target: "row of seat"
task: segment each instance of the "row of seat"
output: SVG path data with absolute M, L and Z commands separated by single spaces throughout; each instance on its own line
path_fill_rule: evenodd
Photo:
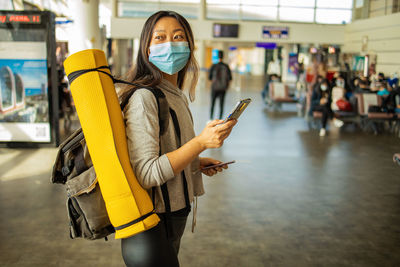
M 386 121 L 390 123 L 395 122 L 393 125 L 394 128 L 400 128 L 400 114 L 381 112 L 373 112 L 369 111 L 369 106 L 381 106 L 382 102 L 382 97 L 374 93 L 355 93 L 356 101 L 352 103 L 353 111 L 345 111 L 335 110 L 335 104 L 337 100 L 345 97 L 345 88 L 335 87 L 332 90 L 332 105 L 334 117 L 339 119 L 346 123 L 354 123 L 359 125 L 361 129 L 366 130 L 372 129 L 374 133 L 378 133 L 378 125 Z M 269 99 L 271 107 L 279 107 L 284 103 L 298 103 L 298 99 L 291 97 L 289 93 L 289 87 L 283 83 L 278 83 L 270 83 L 269 88 Z M 306 117 L 311 107 L 311 101 L 312 91 L 310 87 L 306 94 L 305 111 Z M 308 120 L 312 119 L 314 122 L 322 117 L 322 112 L 314 111 L 312 118 L 308 118 Z

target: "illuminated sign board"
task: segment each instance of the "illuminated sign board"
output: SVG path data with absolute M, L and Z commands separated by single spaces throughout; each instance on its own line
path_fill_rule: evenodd
M 289 28 L 287 27 L 280 27 L 268 26 L 264 26 L 263 29 L 263 38 L 268 39 L 288 39 L 289 37 Z
M 41 20 L 40 15 L 26 15 L 9 14 L 5 15 L 0 15 L 0 23 L 21 23 L 36 24 L 40 24 L 41 22 Z

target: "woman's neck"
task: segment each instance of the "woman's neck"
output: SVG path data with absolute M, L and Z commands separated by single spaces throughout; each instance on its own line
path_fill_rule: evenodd
M 177 81 L 178 73 L 176 73 L 172 75 L 166 74 L 168 73 L 163 73 L 163 78 L 168 81 L 172 84 L 177 87 Z

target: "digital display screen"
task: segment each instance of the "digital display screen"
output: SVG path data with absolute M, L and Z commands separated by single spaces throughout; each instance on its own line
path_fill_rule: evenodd
M 237 24 L 224 24 L 214 23 L 213 26 L 213 37 L 218 38 L 222 37 L 229 38 L 236 38 L 238 37 L 238 33 L 239 25 Z
M 9 14 L 7 15 L 0 15 L 0 23 L 14 23 L 12 22 L 27 23 L 40 24 L 41 22 L 41 16 L 39 15 L 19 15 Z

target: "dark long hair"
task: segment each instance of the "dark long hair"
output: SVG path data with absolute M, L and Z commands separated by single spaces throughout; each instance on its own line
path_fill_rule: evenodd
M 194 40 L 191 28 L 187 20 L 179 14 L 173 11 L 158 11 L 148 18 L 144 25 L 141 33 L 139 50 L 136 62 L 133 69 L 127 73 L 126 77 L 128 81 L 139 85 L 156 88 L 161 82 L 163 78 L 162 72 L 149 61 L 148 55 L 148 51 L 153 33 L 154 27 L 158 20 L 164 17 L 172 17 L 176 19 L 183 28 L 189 45 L 190 55 L 188 62 L 184 68 L 178 72 L 177 84 L 180 89 L 184 89 L 187 83 L 189 84 L 189 96 L 191 101 L 193 101 L 195 97 L 195 89 L 198 79 L 198 74 L 199 68 L 196 60 L 194 56 Z M 121 103 L 125 100 L 131 90 L 135 90 L 137 88 L 130 86 L 122 86 L 118 92 Z

